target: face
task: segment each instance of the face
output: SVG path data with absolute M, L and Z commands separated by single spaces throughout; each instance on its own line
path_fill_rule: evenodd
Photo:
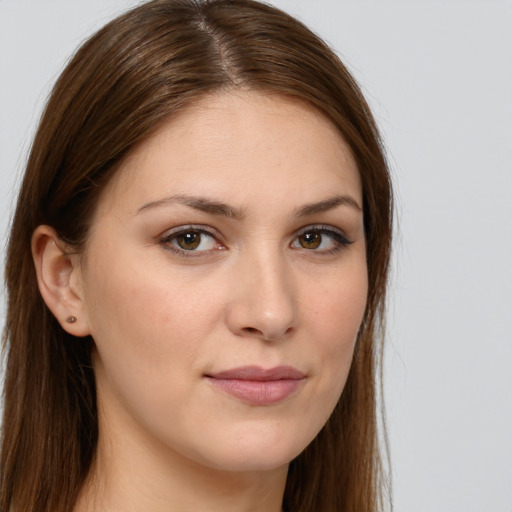
M 85 318 L 95 343 L 94 360 L 100 413 L 100 435 L 114 437 L 113 431 L 143 442 L 148 448 L 213 468 L 235 471 L 281 468 L 302 451 L 327 421 L 344 388 L 366 302 L 367 276 L 361 186 L 357 167 L 346 144 L 329 121 L 306 105 L 283 98 L 246 92 L 211 96 L 166 122 L 160 130 L 129 156 L 101 196 L 82 261 L 80 282 Z

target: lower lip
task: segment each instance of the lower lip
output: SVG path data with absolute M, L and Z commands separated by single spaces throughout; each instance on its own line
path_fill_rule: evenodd
M 231 395 L 247 403 L 254 405 L 270 405 L 278 403 L 284 400 L 295 392 L 299 387 L 304 379 L 289 379 L 260 381 L 256 381 L 237 379 L 225 379 L 208 377 L 208 379 L 214 386 Z

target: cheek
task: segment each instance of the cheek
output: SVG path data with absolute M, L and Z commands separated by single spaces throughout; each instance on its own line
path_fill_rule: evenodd
M 195 297 L 186 287 L 178 293 L 178 283 L 170 281 L 160 272 L 147 272 L 143 274 L 134 267 L 129 267 L 119 260 L 102 279 L 95 282 L 94 289 L 90 289 L 92 336 L 95 341 L 95 370 L 99 398 L 104 405 L 110 409 L 109 415 L 119 417 L 128 422 L 135 421 L 153 429 L 150 425 L 160 417 L 163 424 L 168 424 L 171 420 L 169 403 L 178 408 L 183 405 L 189 395 L 193 376 L 198 372 L 197 365 L 207 330 L 206 310 L 202 310 L 203 320 L 197 322 L 197 293 Z
M 129 253 L 124 253 L 115 258 L 104 258 L 100 261 L 92 260 L 88 262 L 88 268 L 94 269 L 94 274 L 86 274 L 85 293 L 90 330 L 103 365 L 119 373 L 123 371 L 133 379 L 148 373 L 157 364 L 171 355 L 172 344 L 164 326 L 172 330 L 173 316 L 181 303 L 174 298 L 174 303 L 170 302 L 173 297 L 171 288 L 157 271 L 150 274 L 142 272 L 141 265 L 134 265 Z M 109 254 L 115 255 L 106 244 L 105 249 Z
M 315 299 L 311 301 L 311 311 L 314 318 L 315 328 L 324 334 L 320 338 L 335 346 L 341 346 L 348 342 L 354 342 L 363 318 L 367 300 L 368 286 L 366 267 L 362 265 L 357 265 L 330 278 L 324 286 L 318 290 Z
M 366 267 L 362 265 L 352 266 L 345 272 L 331 273 L 330 278 L 324 281 L 323 286 L 316 288 L 316 294 L 308 293 L 308 300 L 303 302 L 303 327 L 307 327 L 307 332 L 303 332 L 301 338 L 307 346 L 303 352 L 308 354 L 311 362 L 310 383 L 308 395 L 300 414 L 300 422 L 305 433 L 309 435 L 307 442 L 311 441 L 327 422 L 343 391 L 352 361 L 355 344 L 366 306 L 367 288 Z
M 91 333 L 96 345 L 97 354 L 96 368 L 102 371 L 104 381 L 133 405 L 143 403 L 145 407 L 159 407 L 158 402 L 169 403 L 179 399 L 179 395 L 192 383 L 191 376 L 200 374 L 210 339 L 222 315 L 219 294 L 219 283 L 212 278 L 194 277 L 181 269 L 177 271 L 163 258 L 153 259 L 136 252 L 127 251 L 116 259 L 110 258 L 102 260 L 102 265 L 91 261 L 91 268 L 101 271 L 88 281 L 87 298 L 90 311 Z
M 368 288 L 366 266 L 358 265 L 347 272 L 326 284 L 316 298 L 316 307 L 311 310 L 311 320 L 312 338 L 321 361 L 317 371 L 326 388 L 333 390 L 336 402 L 341 393 L 350 367 L 357 337 L 363 318 L 366 306 Z
M 196 287 L 188 283 L 186 277 L 170 271 L 173 267 L 159 255 L 155 256 L 142 248 L 128 248 L 123 245 L 123 239 L 118 243 L 125 248 L 117 253 L 108 241 L 102 240 L 95 245 L 102 245 L 101 251 L 96 247 L 94 253 L 99 256 L 88 261 L 88 266 L 94 273 L 86 273 L 85 294 L 93 338 L 98 337 L 104 331 L 121 332 L 139 330 L 148 333 L 152 331 L 165 331 L 176 329 L 180 324 L 187 329 L 195 327 L 189 320 L 193 313 L 198 311 L 199 295 Z M 150 341 L 146 335 L 140 341 Z

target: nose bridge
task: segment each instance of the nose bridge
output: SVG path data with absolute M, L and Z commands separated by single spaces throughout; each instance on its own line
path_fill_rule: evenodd
M 234 298 L 229 313 L 231 329 L 238 334 L 256 336 L 271 340 L 277 339 L 291 332 L 297 327 L 298 315 L 295 284 L 292 270 L 283 253 L 276 244 L 266 243 L 252 249 L 247 249 L 237 263 L 237 270 L 234 276 Z

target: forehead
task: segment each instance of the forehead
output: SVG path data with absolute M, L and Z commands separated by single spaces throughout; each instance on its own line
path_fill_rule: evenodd
M 229 202 L 260 202 L 262 198 L 286 200 L 290 196 L 307 196 L 304 201 L 317 199 L 313 195 L 324 196 L 333 194 L 332 188 L 337 187 L 340 193 L 350 193 L 361 203 L 361 187 L 358 169 L 350 149 L 335 126 L 322 114 L 306 103 L 282 96 L 243 91 L 218 93 L 204 97 L 191 106 L 166 120 L 157 131 L 129 155 L 103 193 L 99 207 L 107 207 L 121 201 L 128 210 L 147 201 L 154 201 L 158 195 L 191 193 L 219 196 Z

